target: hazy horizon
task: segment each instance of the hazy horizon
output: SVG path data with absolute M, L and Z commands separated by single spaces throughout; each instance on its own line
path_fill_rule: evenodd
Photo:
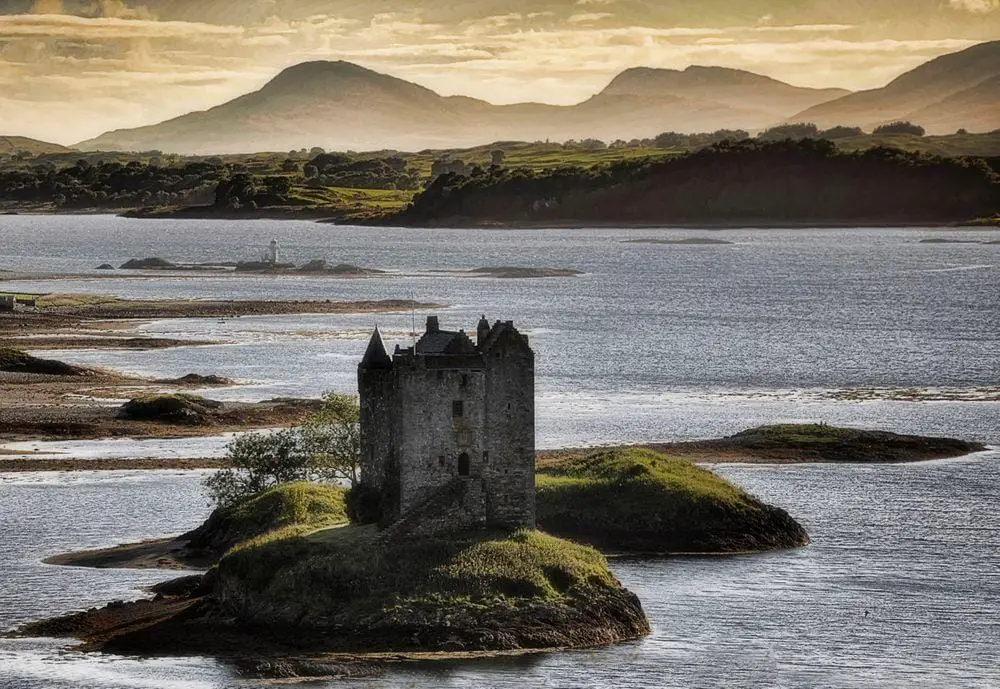
M 110 130 L 145 125 L 219 104 L 262 86 L 283 68 L 308 60 L 345 60 L 426 86 L 444 95 L 466 95 L 498 104 L 529 101 L 563 104 L 578 103 L 603 88 L 614 75 L 632 66 L 682 69 L 693 64 L 723 66 L 756 72 L 800 86 L 860 89 L 878 87 L 927 60 L 1000 36 L 1000 0 L 916 0 L 901 17 L 896 4 L 885 0 L 870 2 L 708 0 L 698 3 L 631 0 L 563 0 L 543 2 L 480 0 L 442 8 L 426 3 L 377 0 L 363 5 L 345 0 L 250 0 L 233 16 L 233 3 L 205 0 L 6 0 L 0 9 L 0 135 L 21 135 L 69 145 Z

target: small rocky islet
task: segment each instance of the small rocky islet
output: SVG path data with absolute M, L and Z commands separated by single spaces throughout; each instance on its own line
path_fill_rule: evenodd
M 721 246 L 732 245 L 733 242 L 713 238 L 699 237 L 691 237 L 680 239 L 644 238 L 625 240 L 621 243 L 631 244 L 670 245 L 687 246 Z

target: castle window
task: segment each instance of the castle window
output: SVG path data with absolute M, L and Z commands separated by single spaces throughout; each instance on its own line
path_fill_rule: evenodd
M 483 455 L 483 460 L 484 464 L 488 463 L 489 459 L 489 452 L 484 450 Z
M 454 418 L 460 418 L 464 416 L 464 402 L 461 400 L 454 400 L 452 406 L 452 414 Z
M 467 374 L 463 374 L 461 377 L 461 386 L 463 387 L 467 387 L 469 383 L 469 378 Z
M 438 457 L 438 462 L 440 467 L 444 467 L 445 465 L 445 457 L 442 455 Z
M 459 454 L 458 463 L 458 473 L 460 477 L 467 477 L 470 475 L 471 467 L 470 456 L 466 453 Z

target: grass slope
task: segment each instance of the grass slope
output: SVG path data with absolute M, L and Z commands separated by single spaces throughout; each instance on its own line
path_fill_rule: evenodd
M 69 148 L 64 146 L 30 138 L 18 136 L 0 136 L 0 154 L 14 154 L 20 152 L 27 152 L 33 156 L 40 155 L 62 153 L 69 153 L 74 152 Z
M 231 507 L 216 509 L 202 526 L 186 535 L 189 540 L 188 547 L 194 550 L 204 550 L 216 553 L 220 556 L 235 546 L 244 543 L 260 543 L 272 538 L 297 536 L 326 527 L 346 524 L 348 520 L 344 501 L 346 489 L 336 486 L 301 482 L 279 486 L 263 492 L 246 501 Z
M 621 448 L 578 455 L 569 455 L 540 466 L 538 477 L 537 521 L 540 528 L 556 535 L 592 545 L 608 552 L 733 552 L 794 547 L 808 543 L 808 535 L 785 511 L 765 504 L 710 472 L 692 465 L 689 461 L 671 458 L 650 450 L 634 448 Z

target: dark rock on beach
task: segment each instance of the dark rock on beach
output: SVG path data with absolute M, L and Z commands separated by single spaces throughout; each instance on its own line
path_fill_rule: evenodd
M 165 269 L 175 267 L 175 264 L 158 257 L 152 257 L 141 259 L 130 259 L 120 266 L 121 269 L 128 270 L 153 269 Z
M 76 366 L 55 360 L 43 359 L 35 357 L 22 351 L 10 348 L 0 348 L 0 371 L 14 373 L 36 374 L 50 376 L 66 376 L 77 377 L 90 375 L 94 372 L 83 367 Z

